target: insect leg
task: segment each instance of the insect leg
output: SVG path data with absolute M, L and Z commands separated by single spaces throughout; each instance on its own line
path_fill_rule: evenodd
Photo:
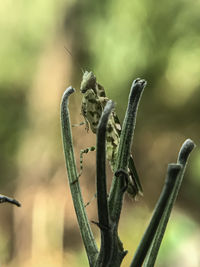
M 80 171 L 78 175 L 78 179 L 82 174 L 83 170 L 83 155 L 86 154 L 91 151 L 95 151 L 96 147 L 95 149 L 95 146 L 90 147 L 85 149 L 82 149 L 80 152 Z
M 84 205 L 85 209 L 89 204 L 90 206 L 90 204 L 97 196 L 96 192 L 91 199 Z
M 85 122 L 83 122 L 76 124 L 72 124 L 72 127 L 76 127 L 81 126 L 85 124 Z
M 90 205 L 92 201 L 96 198 L 97 198 L 97 193 L 95 193 L 91 199 L 84 205 L 85 208 Z M 107 195 L 107 199 L 109 196 L 110 195 Z

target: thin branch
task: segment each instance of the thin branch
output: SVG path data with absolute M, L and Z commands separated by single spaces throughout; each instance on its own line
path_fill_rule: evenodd
M 194 149 L 195 145 L 193 141 L 189 139 L 187 139 L 183 144 L 180 150 L 177 162 L 182 165 L 182 167 L 179 175 L 172 192 L 168 203 L 164 212 L 163 217 L 160 223 L 152 244 L 147 257 L 145 260 L 144 267 L 152 267 L 156 264 L 155 263 L 159 250 L 167 225 L 173 206 L 175 202 L 182 183 L 183 178 L 187 162 L 189 155 L 193 149 Z
M 121 169 L 127 171 L 130 155 L 130 153 L 136 120 L 137 111 L 139 103 L 143 90 L 146 85 L 146 81 L 138 78 L 139 79 L 134 80 L 131 89 L 129 97 L 128 106 L 126 111 L 125 118 L 123 123 L 118 152 L 117 163 L 116 161 L 115 171 Z M 124 180 L 114 177 L 112 184 L 111 189 L 109 200 L 109 208 L 112 220 L 118 224 L 119 219 L 121 211 L 123 195 L 122 193 L 122 189 L 124 186 Z
M 139 245 L 132 261 L 130 267 L 135 267 L 142 266 L 144 260 L 150 247 L 156 232 L 158 228 L 159 224 L 164 212 L 166 206 L 169 200 L 172 191 L 176 182 L 181 169 L 181 165 L 179 164 L 169 164 L 168 166 L 167 175 L 164 186 L 154 211 L 152 218 L 147 228 Z
M 61 107 L 61 116 L 62 134 L 64 151 L 65 159 L 68 175 L 69 184 L 76 213 L 79 226 L 84 244 L 90 265 L 90 266 L 94 266 L 96 259 L 98 255 L 98 251 L 97 247 L 89 222 L 88 218 L 86 214 L 79 183 L 77 171 L 74 154 L 70 124 L 69 112 L 68 107 L 68 98 L 75 90 L 70 86 L 64 93 L 62 98 Z
M 2 203 L 7 202 L 15 205 L 19 207 L 21 207 L 21 204 L 16 200 L 12 198 L 8 197 L 4 195 L 1 195 L 0 193 L 0 203 Z
M 185 166 L 187 162 L 189 155 L 193 149 L 194 149 L 196 145 L 194 143 L 191 139 L 186 139 L 182 146 L 181 147 L 178 157 L 177 161 L 178 163 L 183 165 Z
M 138 109 L 143 90 L 147 84 L 145 80 L 138 78 L 137 79 L 133 81 L 129 97 L 127 110 L 125 116 L 122 127 L 122 130 L 120 138 L 119 151 L 119 156 L 116 166 L 117 164 L 117 169 L 123 168 L 127 168 L 129 160 L 134 133 L 136 122 L 137 111 Z
M 97 164 L 97 200 L 98 208 L 99 224 L 109 228 L 109 217 L 108 213 L 107 196 L 106 175 L 106 167 L 105 169 L 106 163 L 106 132 L 106 128 L 109 116 L 111 112 L 114 107 L 114 103 L 110 100 L 111 101 L 108 101 L 105 107 L 100 120 L 97 135 L 97 158 L 96 156 Z
M 107 266 L 112 253 L 112 243 L 113 238 L 111 230 L 110 222 L 109 218 L 107 198 L 106 173 L 106 129 L 109 116 L 111 112 L 114 107 L 114 103 L 110 100 L 109 100 L 106 105 L 103 112 L 99 123 L 97 135 L 97 158 L 96 156 L 97 164 L 97 197 L 98 211 L 99 225 L 101 232 L 101 247 L 99 256 L 98 261 L 98 266 Z

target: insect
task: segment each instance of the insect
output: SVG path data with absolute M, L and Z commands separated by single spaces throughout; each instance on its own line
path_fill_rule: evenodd
M 89 131 L 89 127 L 95 135 L 96 134 L 99 121 L 104 108 L 106 104 L 109 99 L 106 96 L 104 88 L 97 82 L 95 75 L 91 72 L 85 71 L 83 77 L 81 84 L 80 90 L 83 95 L 81 108 L 81 112 L 84 118 L 86 126 L 86 130 Z M 115 111 L 112 112 L 108 121 L 107 127 L 106 140 L 106 157 L 110 164 L 112 171 L 114 172 L 115 165 L 119 144 L 121 131 L 121 127 L 120 122 Z M 127 191 L 132 197 L 136 197 L 138 194 L 143 195 L 143 192 L 136 169 L 134 164 L 133 157 L 130 155 L 128 170 L 129 176 Z

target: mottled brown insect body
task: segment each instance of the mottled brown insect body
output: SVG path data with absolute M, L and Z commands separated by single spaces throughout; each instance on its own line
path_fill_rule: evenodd
M 82 83 L 81 84 L 80 90 L 83 95 L 81 108 L 81 112 L 85 120 L 87 132 L 91 127 L 92 132 L 96 135 L 99 121 L 104 108 L 106 104 L 109 99 L 106 96 L 103 86 L 97 83 L 95 75 L 91 72 L 86 71 L 83 75 Z M 114 173 L 115 170 L 115 166 L 119 144 L 121 131 L 121 126 L 118 118 L 115 111 L 112 111 L 108 121 L 107 127 L 106 142 L 106 157 L 110 164 L 111 168 Z M 130 156 L 131 165 L 134 169 L 133 171 L 129 168 L 128 172 L 130 177 L 129 182 L 128 188 L 127 190 L 129 194 L 134 197 L 138 194 L 142 194 L 142 188 L 138 176 L 136 178 L 137 173 L 134 164 L 132 156 Z

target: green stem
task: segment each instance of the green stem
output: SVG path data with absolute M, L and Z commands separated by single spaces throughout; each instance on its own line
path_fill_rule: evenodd
M 74 154 L 70 124 L 69 112 L 68 107 L 68 99 L 69 95 L 76 91 L 70 86 L 64 93 L 62 98 L 61 107 L 61 116 L 62 134 L 64 151 L 66 166 L 68 174 L 68 178 L 74 206 L 80 230 L 86 251 L 88 258 L 90 266 L 94 266 L 98 255 L 98 251 L 97 247 L 89 222 L 88 218 L 86 214 L 79 183 L 77 171 Z
M 171 194 L 169 201 L 165 209 L 162 219 L 160 223 L 157 231 L 147 257 L 145 260 L 144 267 L 152 267 L 156 264 L 155 263 L 159 250 L 167 225 L 173 206 L 175 202 L 182 183 L 183 178 L 187 162 L 189 155 L 195 146 L 192 140 L 188 139 L 183 143 L 183 144 L 180 150 L 177 162 L 182 165 L 181 171 L 176 183 Z
M 181 169 L 181 165 L 179 164 L 169 164 L 168 167 L 167 175 L 164 186 L 154 211 L 152 218 L 147 228 L 139 245 L 132 261 L 130 267 L 135 267 L 142 266 L 144 260 L 157 230 L 164 211 L 171 194 L 172 191 L 176 182 Z
M 130 153 L 136 120 L 137 111 L 139 104 L 140 99 L 144 88 L 146 84 L 145 80 L 137 79 L 133 81 L 129 97 L 128 106 L 126 112 L 121 134 L 117 160 L 115 167 L 115 171 L 121 169 L 127 171 L 130 155 Z M 118 224 L 120 216 L 122 204 L 123 196 L 123 190 L 125 183 L 122 178 L 121 180 L 115 176 L 112 183 L 110 195 L 109 200 L 109 207 L 111 219 Z
M 103 267 L 107 265 L 112 254 L 113 248 L 112 249 L 113 243 L 113 239 L 110 222 L 109 217 L 107 198 L 106 174 L 106 129 L 109 116 L 111 112 L 114 107 L 114 103 L 110 100 L 109 100 L 106 105 L 102 114 L 99 124 L 97 134 L 97 158 L 96 156 L 97 162 L 97 196 L 98 214 L 99 222 L 98 224 L 101 231 L 101 245 L 100 252 L 98 260 L 98 265 Z

